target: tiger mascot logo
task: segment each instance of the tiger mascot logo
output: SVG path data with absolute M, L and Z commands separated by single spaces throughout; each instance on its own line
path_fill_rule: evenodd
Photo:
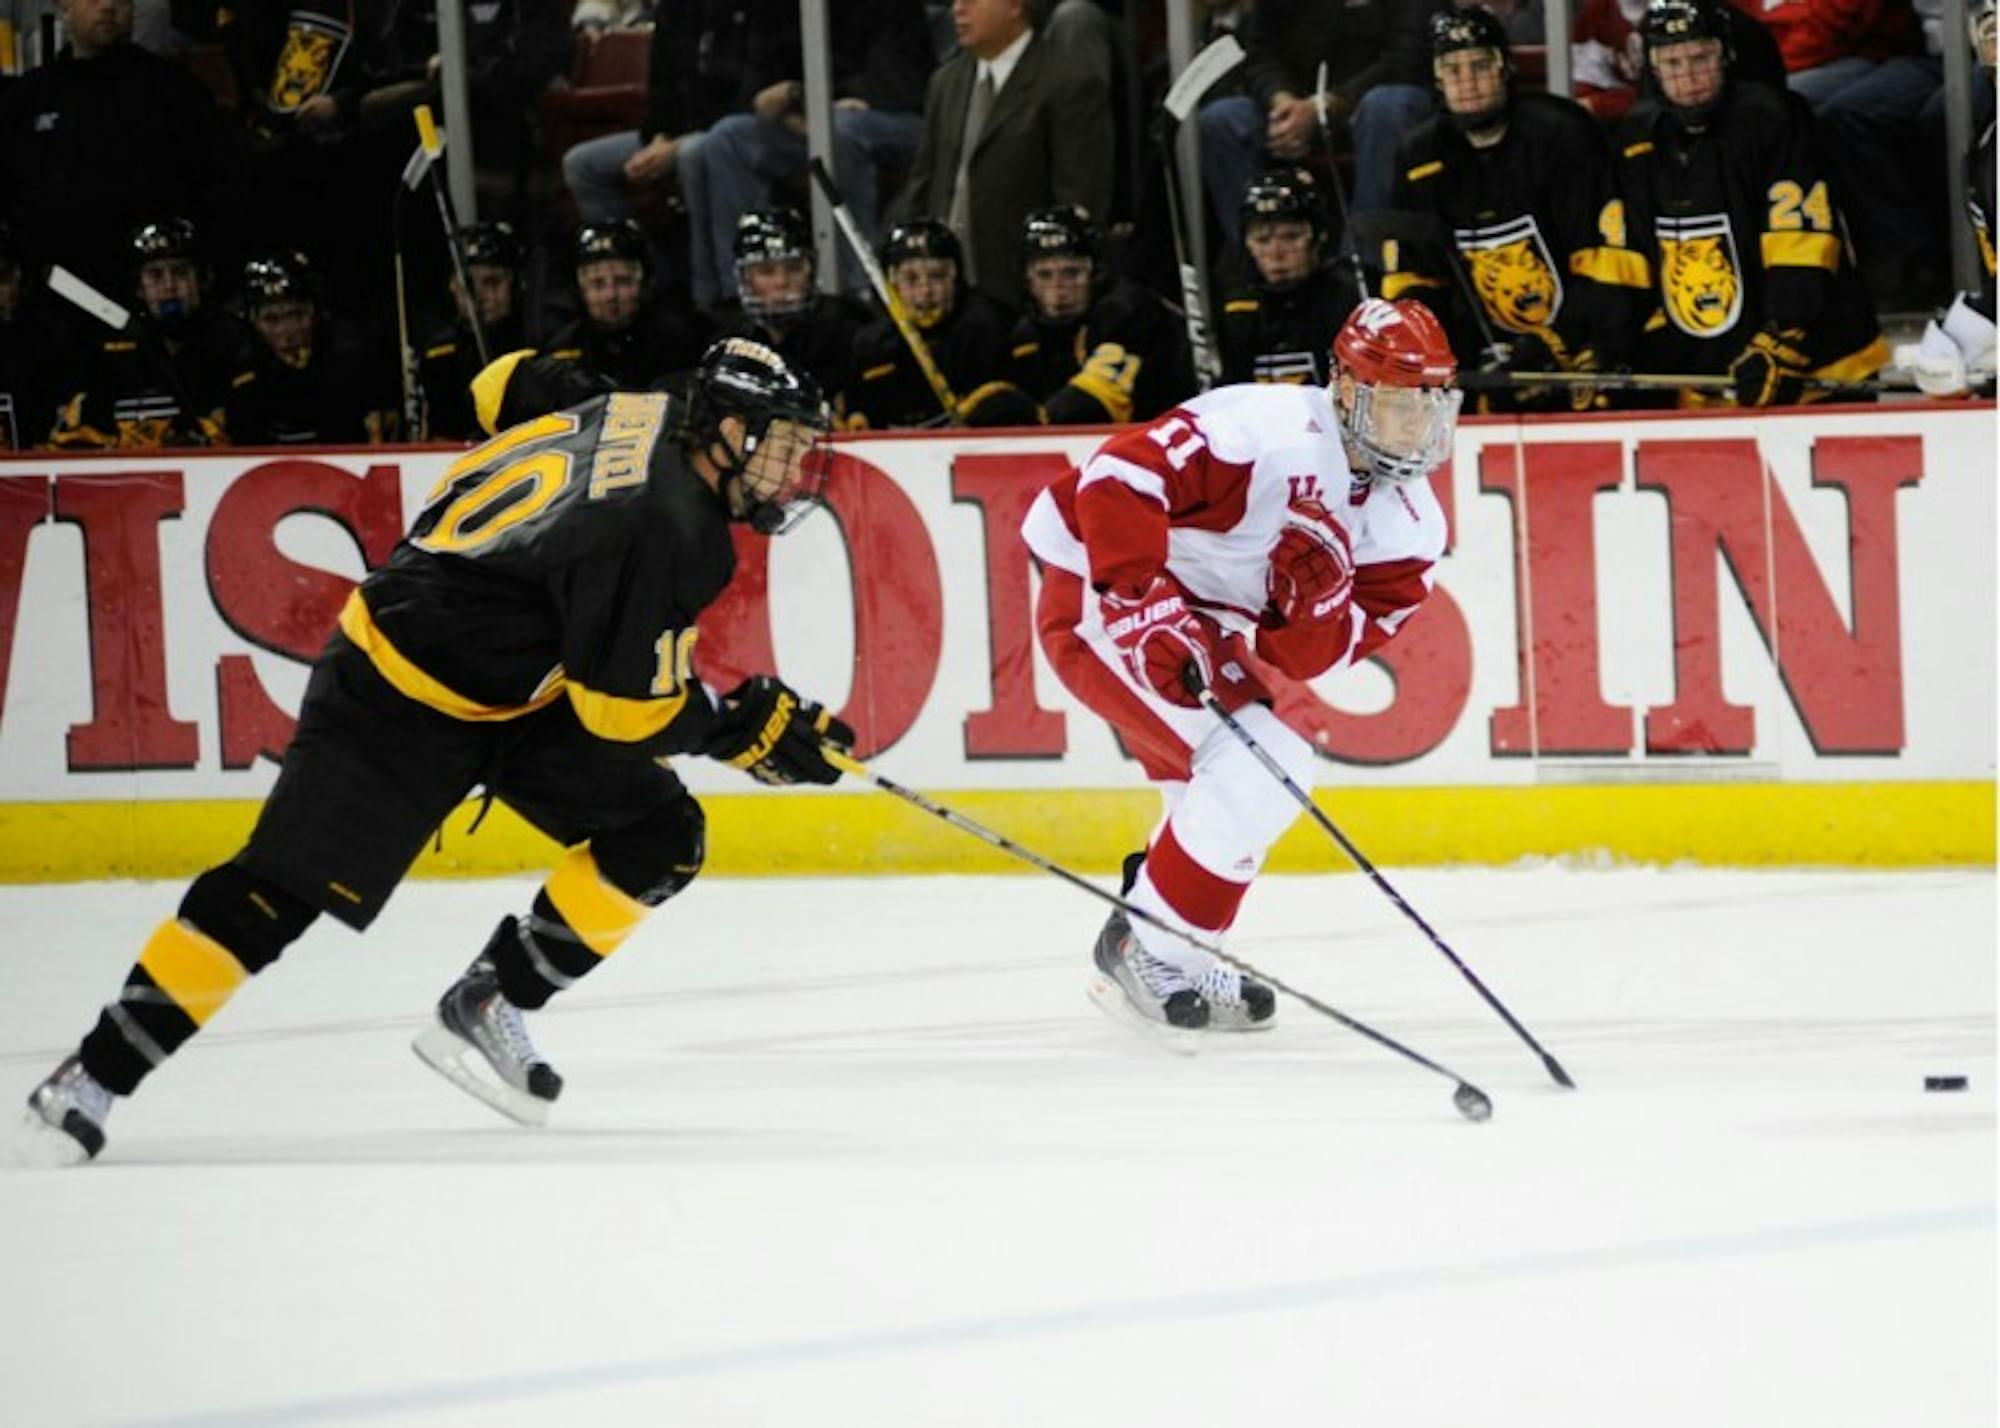
M 1664 308 L 1670 320 L 1682 331 L 1697 338 L 1715 338 L 1733 331 L 1742 313 L 1743 285 L 1733 233 L 1726 213 L 1685 218 L 1659 217 L 1657 223 Z
M 1475 289 L 1492 322 L 1512 332 L 1523 334 L 1545 331 L 1553 324 L 1564 297 L 1560 276 L 1533 215 L 1525 215 L 1485 228 L 1456 230 L 1455 241 L 1470 270 Z
M 350 35 L 347 26 L 331 17 L 294 13 L 289 21 L 283 46 L 277 60 L 266 105 L 273 114 L 293 115 L 309 101 L 328 91 Z

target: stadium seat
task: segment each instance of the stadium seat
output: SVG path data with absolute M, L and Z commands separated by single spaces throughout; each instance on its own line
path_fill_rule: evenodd
M 568 81 L 551 85 L 537 100 L 549 157 L 558 158 L 577 143 L 609 133 L 640 128 L 645 114 L 652 34 L 649 26 L 577 35 L 575 56 Z

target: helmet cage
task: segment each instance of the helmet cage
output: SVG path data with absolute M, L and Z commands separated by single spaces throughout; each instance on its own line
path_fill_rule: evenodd
M 1362 454 L 1370 476 L 1400 482 L 1421 479 L 1450 457 L 1463 392 L 1454 387 L 1422 387 L 1355 380 L 1351 374 L 1343 374 L 1336 403 L 1345 437 Z

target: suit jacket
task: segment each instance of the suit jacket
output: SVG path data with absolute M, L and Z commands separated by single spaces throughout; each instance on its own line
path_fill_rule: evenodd
M 1034 210 L 1056 204 L 1078 203 L 1100 219 L 1109 212 L 1113 188 L 1114 122 L 1105 78 L 1077 67 L 1046 45 L 1038 32 L 1027 46 L 996 100 L 975 146 L 969 174 L 972 190 L 970 246 L 979 288 L 1015 306 L 1024 295 L 1019 244 L 1025 217 Z M 943 219 L 949 215 L 977 62 L 971 54 L 962 51 L 933 73 L 926 94 L 923 131 L 902 204 L 905 214 Z

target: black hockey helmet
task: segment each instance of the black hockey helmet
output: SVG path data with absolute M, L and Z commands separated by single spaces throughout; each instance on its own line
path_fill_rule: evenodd
M 127 241 L 134 269 L 149 262 L 170 259 L 180 259 L 199 265 L 201 261 L 201 247 L 196 227 L 190 219 L 174 216 L 143 224 L 134 230 Z
M 636 262 L 650 273 L 650 248 L 643 231 L 632 219 L 616 218 L 586 224 L 577 233 L 574 245 L 574 267 L 580 268 L 590 263 L 610 259 L 622 259 Z
M 241 283 L 245 311 L 253 315 L 262 307 L 284 302 L 317 303 L 317 282 L 311 263 L 303 253 L 295 250 L 268 253 L 251 259 L 245 265 Z
M 1665 93 L 1659 81 L 1654 58 L 1657 51 L 1667 46 L 1712 39 L 1720 43 L 1724 77 L 1723 88 L 1727 87 L 1728 74 L 1735 57 L 1730 18 L 1722 12 L 1721 0 L 1650 0 L 1639 25 L 1646 62 L 1646 80 L 1663 103 L 1679 120 L 1693 128 L 1703 125 L 1721 101 L 1722 89 L 1711 100 L 1699 105 L 1675 104 Z
M 962 276 L 964 268 L 962 247 L 956 234 L 945 222 L 930 218 L 918 218 L 897 225 L 888 232 L 883 244 L 882 261 L 886 269 L 913 258 L 938 258 L 950 260 Z
M 785 316 L 810 308 L 816 295 L 812 286 L 816 257 L 809 225 L 799 210 L 786 206 L 745 209 L 738 220 L 732 246 L 740 300 L 745 312 L 758 317 Z M 748 271 L 754 264 L 802 260 L 806 265 L 806 285 L 801 293 L 773 298 L 754 294 Z
M 1267 169 L 1252 179 L 1242 192 L 1238 213 L 1240 227 L 1246 230 L 1251 223 L 1261 221 L 1298 220 L 1310 223 L 1317 237 L 1325 231 L 1326 218 L 1318 184 L 1309 170 L 1299 167 L 1286 166 Z
M 776 535 L 791 527 L 817 504 L 825 480 L 827 463 L 820 443 L 831 427 L 831 413 L 814 378 L 789 366 L 777 352 L 762 343 L 734 336 L 711 344 L 696 367 L 689 392 L 689 428 L 695 449 L 712 453 L 723 444 L 720 427 L 724 417 L 735 416 L 745 424 L 745 436 L 740 454 L 722 467 L 722 493 L 733 517 L 765 535 Z
M 1085 258 L 1095 267 L 1100 255 L 1101 243 L 1098 227 L 1085 208 L 1072 204 L 1045 208 L 1030 213 L 1025 220 L 1021 240 L 1022 267 L 1038 258 L 1057 256 L 1073 256 Z
M 523 249 L 513 225 L 502 219 L 473 223 L 460 231 L 458 243 L 461 257 L 466 264 L 502 267 L 517 274 L 523 262 Z

